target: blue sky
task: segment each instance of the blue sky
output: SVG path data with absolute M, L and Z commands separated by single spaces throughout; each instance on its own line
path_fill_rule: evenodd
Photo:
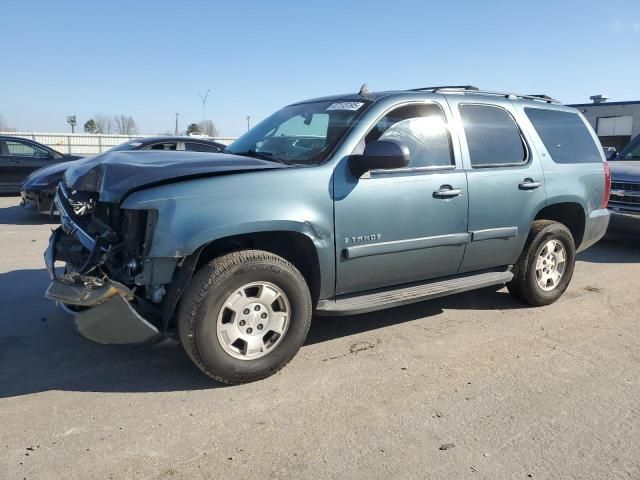
M 640 99 L 640 0 L 578 1 L 402 1 L 210 1 L 56 1 L 2 0 L 0 42 L 5 47 L 0 77 L 0 114 L 11 127 L 22 130 L 68 131 L 64 116 L 76 113 L 81 124 L 96 113 L 109 115 L 126 114 L 134 116 L 142 133 L 159 133 L 173 130 L 175 112 L 180 112 L 180 125 L 201 119 L 201 105 L 197 93 L 212 89 L 206 111 L 224 135 L 236 136 L 245 130 L 247 114 L 256 122 L 285 104 L 302 99 L 336 93 L 355 92 L 364 81 L 373 90 L 398 89 L 441 84 L 473 84 L 484 88 L 548 94 L 568 103 L 589 101 L 588 96 L 601 92 L 616 100 Z

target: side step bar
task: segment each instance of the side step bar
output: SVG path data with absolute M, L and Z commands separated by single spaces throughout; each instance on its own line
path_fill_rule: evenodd
M 514 277 L 509 267 L 507 271 L 490 271 L 441 280 L 430 281 L 398 288 L 371 291 L 364 294 L 350 295 L 319 301 L 316 310 L 316 315 L 345 315 L 358 314 L 412 303 L 485 287 L 507 283 Z

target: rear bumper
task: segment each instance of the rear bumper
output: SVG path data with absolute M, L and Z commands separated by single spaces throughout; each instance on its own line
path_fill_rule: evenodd
M 577 251 L 579 252 L 588 248 L 600 240 L 606 233 L 611 217 L 609 210 L 605 209 L 599 209 L 591 212 L 586 219 L 585 224 L 585 229 L 582 241 Z
M 625 211 L 615 211 L 611 210 L 611 220 L 609 230 L 637 235 L 640 235 L 640 211 L 635 212 Z
M 612 204 L 610 202 L 609 209 L 612 215 L 618 217 L 626 217 L 634 219 L 640 219 L 640 205 L 636 207 L 624 205 Z

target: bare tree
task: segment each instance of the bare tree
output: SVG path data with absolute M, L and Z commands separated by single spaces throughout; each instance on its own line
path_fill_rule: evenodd
M 134 119 L 130 116 L 123 115 L 113 116 L 112 122 L 114 129 L 115 133 L 123 135 L 131 135 L 137 133 L 137 126 Z
M 6 122 L 5 122 L 4 118 L 0 113 L 0 131 L 14 131 L 14 129 L 10 128 Z
M 95 114 L 93 118 L 96 127 L 94 133 L 99 134 L 106 134 L 111 133 L 112 126 L 111 118 L 107 116 L 99 114 Z
M 204 120 L 200 122 L 199 121 L 198 126 L 201 133 L 208 136 L 213 137 L 218 136 L 219 132 L 212 120 Z

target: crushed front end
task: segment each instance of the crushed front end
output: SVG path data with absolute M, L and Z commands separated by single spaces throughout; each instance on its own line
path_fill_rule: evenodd
M 61 226 L 53 231 L 45 255 L 45 263 L 52 281 L 44 296 L 62 305 L 75 316 L 75 325 L 82 335 L 96 342 L 106 344 L 133 344 L 147 342 L 160 336 L 162 329 L 162 313 L 160 305 L 165 292 L 163 284 L 153 285 L 153 276 L 171 278 L 176 262 L 158 266 L 146 257 L 153 231 L 154 211 L 120 209 L 120 204 L 100 202 L 97 193 L 72 191 L 61 182 L 54 200 L 56 208 L 60 214 Z M 54 266 L 56 261 L 65 262 L 64 274 L 57 276 Z

